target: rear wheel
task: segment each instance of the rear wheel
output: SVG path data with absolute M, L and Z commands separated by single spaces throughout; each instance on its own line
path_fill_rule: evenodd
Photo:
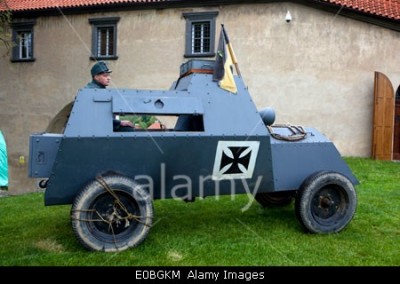
M 99 177 L 86 186 L 76 197 L 73 203 L 71 211 L 72 229 L 77 238 L 84 247 L 89 250 L 110 252 L 115 251 L 121 251 L 139 245 L 146 237 L 151 227 L 153 215 L 153 206 L 149 193 L 131 179 L 117 175 L 109 175 L 111 176 Z
M 333 172 L 327 172 L 319 172 L 309 177 L 302 185 L 296 197 L 295 204 L 296 215 L 299 221 L 306 230 L 312 233 L 333 233 L 338 232 L 345 228 L 352 219 L 355 213 L 357 202 L 356 192 L 353 185 L 349 179 L 339 173 Z

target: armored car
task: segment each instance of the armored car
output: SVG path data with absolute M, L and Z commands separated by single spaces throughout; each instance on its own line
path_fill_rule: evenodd
M 275 112 L 270 106 L 258 110 L 241 76 L 234 75 L 237 92 L 233 93 L 224 89 L 213 79 L 214 60 L 190 60 L 180 66 L 179 77 L 168 90 L 108 89 L 80 89 L 73 101 L 62 109 L 44 132 L 34 133 L 30 136 L 29 177 L 40 180 L 39 185 L 45 189 L 45 206 L 71 204 L 71 219 L 73 231 L 80 243 L 89 250 L 110 252 L 123 250 L 137 246 L 146 238 L 152 226 L 155 200 L 172 198 L 193 201 L 198 197 L 240 194 L 248 194 L 263 207 L 286 206 L 294 202 L 294 210 L 301 226 L 308 232 L 321 234 L 336 233 L 342 230 L 348 225 L 356 211 L 357 201 L 355 186 L 359 183 L 333 143 L 315 128 L 292 125 L 275 124 Z M 161 122 L 161 128 L 136 128 L 129 131 L 113 129 L 113 119 L 136 115 L 149 115 L 157 117 Z

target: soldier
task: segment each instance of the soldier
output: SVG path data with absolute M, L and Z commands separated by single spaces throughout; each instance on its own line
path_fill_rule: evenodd
M 84 88 L 106 88 L 110 84 L 111 80 L 110 72 L 112 72 L 104 61 L 99 61 L 94 64 L 91 70 L 92 81 L 87 84 Z M 131 121 L 127 120 L 123 120 L 113 119 L 113 127 L 114 131 L 134 131 L 134 125 Z
M 112 70 L 109 69 L 105 62 L 101 61 L 100 61 L 93 65 L 91 69 L 92 81 L 87 84 L 85 88 L 105 88 L 110 84 L 111 78 L 110 73 L 111 75 Z

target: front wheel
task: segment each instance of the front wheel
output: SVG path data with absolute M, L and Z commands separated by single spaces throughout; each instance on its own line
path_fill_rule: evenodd
M 72 229 L 77 238 L 84 247 L 89 250 L 110 252 L 117 251 L 121 251 L 138 245 L 145 239 L 151 227 L 153 215 L 153 205 L 149 193 L 131 179 L 118 175 L 110 175 L 103 177 L 99 177 L 87 185 L 76 197 L 73 203 L 71 211 Z
M 335 233 L 340 231 L 346 227 L 353 217 L 355 213 L 357 202 L 356 192 L 353 185 L 349 179 L 339 173 L 323 171 L 310 176 L 302 185 L 296 197 L 295 204 L 296 217 L 306 230 L 312 233 Z

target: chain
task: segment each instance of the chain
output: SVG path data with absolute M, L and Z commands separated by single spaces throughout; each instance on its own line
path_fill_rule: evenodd
M 272 137 L 279 140 L 289 141 L 293 142 L 294 141 L 298 141 L 304 139 L 307 134 L 303 127 L 301 126 L 295 126 L 287 124 L 277 124 L 271 126 L 267 125 L 267 129 L 268 129 Z M 276 133 L 273 131 L 273 127 L 278 128 L 286 128 L 293 134 L 287 135 L 283 135 Z

